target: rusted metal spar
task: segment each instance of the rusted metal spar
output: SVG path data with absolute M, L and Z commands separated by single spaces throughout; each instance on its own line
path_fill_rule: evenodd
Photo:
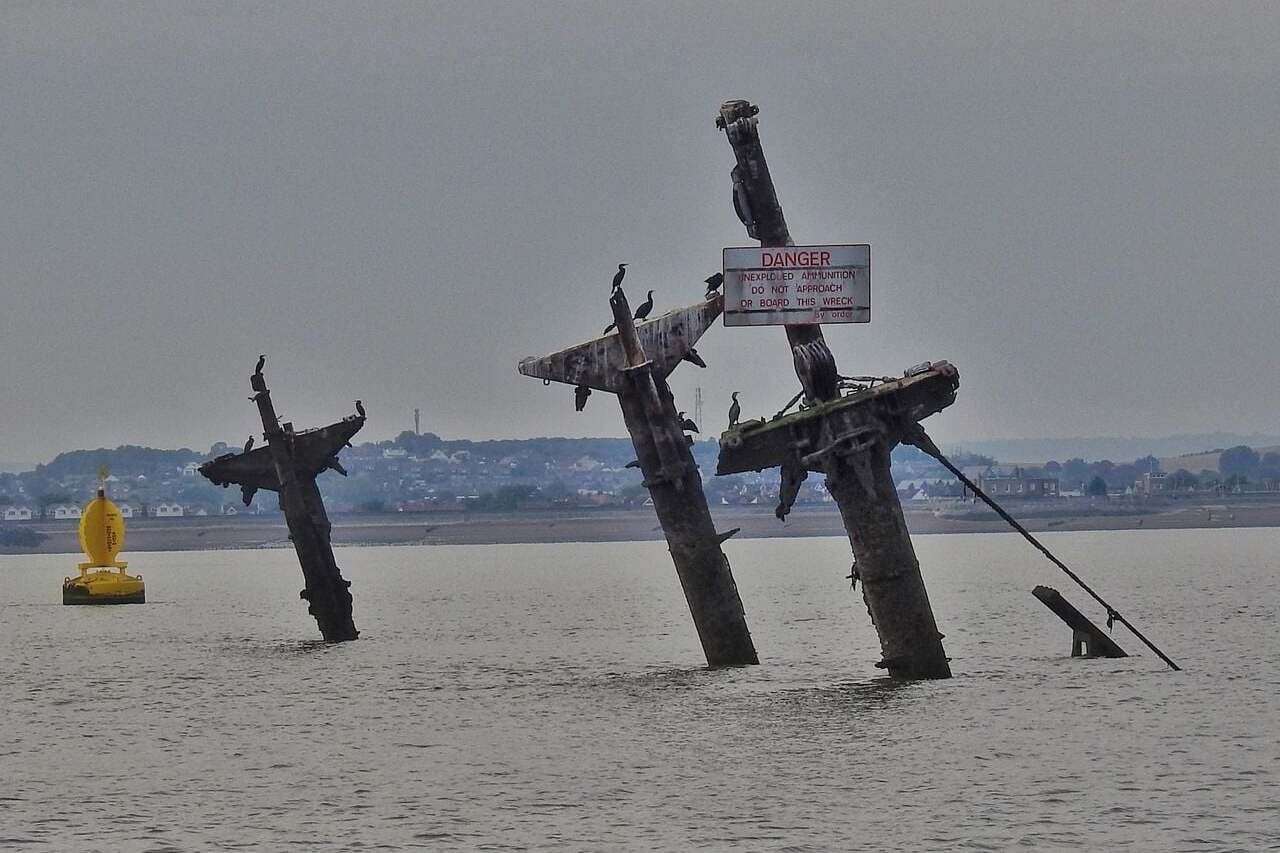
M 712 666 L 756 664 L 759 660 L 747 626 L 744 609 L 721 543 L 733 533 L 720 534 L 715 530 L 698 473 L 666 378 L 720 313 L 722 302 L 718 294 L 705 302 L 671 312 L 636 327 L 624 291 L 619 287 L 609 299 L 617 332 L 542 358 L 525 359 L 517 369 L 525 375 L 616 393 L 657 516 L 661 525 L 708 664 Z
M 847 425 L 848 415 L 831 410 L 814 429 L 812 446 L 791 448 L 791 457 L 771 463 L 782 465 L 784 491 L 792 496 L 809 469 L 825 472 L 827 488 L 839 508 L 857 563 L 857 574 L 863 582 L 863 598 L 880 639 L 882 659 L 877 665 L 900 678 L 948 678 L 951 673 L 890 472 L 889 452 L 899 442 L 898 421 L 864 423 L 856 430 Z M 756 106 L 739 99 L 723 103 L 715 124 L 725 132 L 737 161 L 732 173 L 734 206 L 749 235 L 765 246 L 787 246 L 792 242 L 760 142 Z M 793 363 L 808 405 L 824 404 L 840 398 L 840 384 L 835 362 L 818 325 L 787 325 L 786 332 Z
M 1098 657 L 1119 658 L 1129 656 L 1110 637 L 1094 624 L 1060 594 L 1056 589 L 1043 585 L 1037 585 L 1032 594 L 1072 629 L 1071 657 Z

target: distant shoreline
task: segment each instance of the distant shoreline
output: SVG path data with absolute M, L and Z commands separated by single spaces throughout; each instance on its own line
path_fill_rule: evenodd
M 514 513 L 397 513 L 338 516 L 334 519 L 333 538 L 335 545 L 469 545 L 662 540 L 662 531 L 651 509 L 537 510 Z M 1056 512 L 1057 506 L 1026 504 L 1009 509 L 1031 531 L 1057 531 L 1153 529 L 1209 529 L 1247 527 L 1280 527 L 1280 500 L 1227 498 L 1214 501 L 1181 501 L 1155 506 L 1116 504 L 1075 515 Z M 291 547 L 282 515 L 266 517 L 193 517 L 177 519 L 137 519 L 129 521 L 124 552 L 281 548 Z M 719 531 L 741 528 L 738 538 L 845 536 L 839 515 L 833 506 L 797 507 L 784 523 L 778 522 L 769 506 L 714 507 L 713 514 Z M 905 517 L 912 534 L 1003 532 L 1011 530 L 1004 522 L 975 506 L 969 517 L 937 514 L 908 506 Z M 21 523 L 48 536 L 40 545 L 30 548 L 0 548 L 0 554 L 80 552 L 75 521 Z

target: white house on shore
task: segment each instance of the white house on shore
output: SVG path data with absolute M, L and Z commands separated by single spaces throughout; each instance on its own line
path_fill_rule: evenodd
M 184 516 L 184 510 L 181 504 L 175 503 L 161 502 L 149 506 L 149 514 L 157 518 L 176 517 L 180 517 Z
M 51 518 L 56 520 L 79 519 L 82 515 L 81 507 L 73 504 L 56 504 L 46 508 L 46 518 Z
M 32 508 L 25 506 L 12 505 L 4 507 L 3 513 L 3 521 L 22 521 L 31 520 L 33 516 Z

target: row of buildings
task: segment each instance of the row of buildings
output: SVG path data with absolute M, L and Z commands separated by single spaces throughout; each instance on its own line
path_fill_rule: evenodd
M 985 465 L 962 468 L 964 475 L 992 498 L 1010 500 L 1036 500 L 1087 497 L 1087 484 L 1082 482 L 1064 490 L 1059 477 L 1047 474 L 1039 469 L 1026 469 L 1020 466 Z M 1096 496 L 1151 498 L 1197 491 L 1196 486 L 1176 485 L 1177 479 L 1160 470 L 1143 473 L 1130 483 L 1113 488 L 1102 484 L 1103 492 L 1097 492 Z M 971 500 L 976 496 L 956 479 L 944 477 L 932 480 L 928 478 L 898 480 L 897 487 L 902 500 L 919 502 L 941 499 Z M 1226 487 L 1215 484 L 1208 489 L 1221 493 Z M 1229 491 L 1243 491 L 1243 486 L 1231 486 Z
M 23 504 L 11 504 L 4 506 L 0 512 L 0 520 L 7 522 L 14 522 L 40 520 L 79 520 L 82 515 L 82 506 L 68 503 L 48 504 L 42 508 Z M 184 507 L 181 503 L 163 501 L 158 503 L 133 505 L 129 503 L 116 502 L 123 518 L 143 517 L 164 518 L 177 518 L 189 515 L 206 516 L 210 514 L 208 508 L 201 506 Z M 232 505 L 225 505 L 221 510 L 221 514 L 234 515 L 239 511 Z

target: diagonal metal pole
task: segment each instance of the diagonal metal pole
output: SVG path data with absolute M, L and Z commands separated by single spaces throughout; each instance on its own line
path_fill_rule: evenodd
M 1079 586 L 1107 610 L 1108 620 L 1120 622 L 1174 671 L 1181 671 L 1180 667 L 1153 643 L 1138 629 L 1096 592 L 1024 527 L 975 484 L 944 455 L 918 423 L 905 440 L 935 459 L 952 473 L 966 487 L 970 490 Z

